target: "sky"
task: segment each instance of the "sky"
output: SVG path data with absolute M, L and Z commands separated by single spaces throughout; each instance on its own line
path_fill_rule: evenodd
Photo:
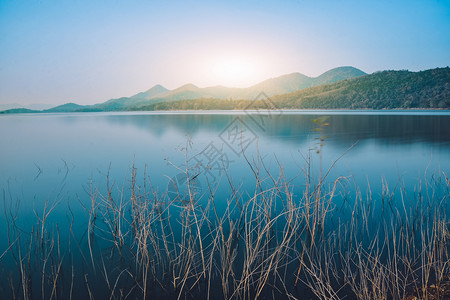
M 189 82 L 200 87 L 219 85 L 234 87 L 247 87 L 269 78 L 295 72 L 314 77 L 330 69 L 340 66 L 354 66 L 368 73 L 377 71 L 405 69 L 417 71 L 450 65 L 450 1 L 426 0 L 422 1 L 410 0 L 347 1 L 342 0 L 254 1 L 161 1 L 29 0 L 0 0 L 0 104 L 13 103 L 28 105 L 33 103 L 60 104 L 71 102 L 82 104 L 92 104 L 145 91 L 158 83 L 171 90 Z

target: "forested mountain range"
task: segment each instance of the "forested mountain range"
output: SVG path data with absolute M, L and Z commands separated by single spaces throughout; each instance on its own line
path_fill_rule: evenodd
M 255 101 L 247 99 L 228 101 L 211 98 L 205 98 L 171 102 L 154 103 L 143 106 L 130 107 L 130 110 L 177 110 L 200 109 L 226 109 L 267 108 L 268 104 L 280 109 L 450 109 L 450 68 L 446 67 L 417 72 L 403 71 L 384 71 L 354 78 L 341 80 L 335 83 L 322 85 L 304 89 L 290 93 L 272 96 L 267 99 L 262 99 Z
M 88 110 L 110 111 L 121 110 L 128 110 L 132 107 L 135 109 L 157 103 L 206 98 L 210 98 L 226 100 L 239 99 L 254 99 L 262 91 L 269 96 L 280 95 L 327 83 L 333 83 L 343 79 L 355 78 L 367 74 L 362 71 L 352 67 L 339 67 L 328 71 L 319 76 L 314 78 L 298 73 L 293 73 L 266 80 L 247 88 L 232 88 L 221 86 L 217 86 L 200 88 L 192 84 L 186 84 L 173 90 L 169 90 L 160 85 L 157 85 L 148 90 L 129 97 L 124 97 L 116 99 L 112 99 L 103 103 L 97 104 L 89 107 Z
M 450 109 L 450 67 L 438 68 L 417 72 L 413 72 L 405 70 L 395 71 L 390 70 L 373 73 L 368 75 L 354 67 L 339 67 L 331 70 L 315 78 L 308 77 L 299 73 L 293 73 L 269 79 L 248 88 L 229 88 L 220 86 L 203 88 L 199 88 L 192 84 L 187 84 L 174 90 L 169 90 L 159 85 L 130 97 L 114 99 L 94 105 L 83 106 L 73 103 L 69 103 L 42 111 L 19 109 L 12 109 L 3 112 L 8 113 L 43 112 L 120 111 L 163 110 L 205 110 L 222 109 L 226 110 L 267 107 L 267 103 L 279 109 Z M 260 95 L 265 95 L 256 99 Z

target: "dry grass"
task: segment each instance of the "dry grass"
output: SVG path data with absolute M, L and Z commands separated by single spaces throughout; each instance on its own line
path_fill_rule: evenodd
M 286 179 L 281 164 L 276 175 L 269 171 L 261 158 L 246 161 L 254 176 L 255 189 L 251 192 L 242 190 L 226 171 L 223 178 L 230 190 L 225 209 L 218 209 L 217 201 L 223 201 L 223 195 L 217 195 L 217 186 L 207 183 L 201 195 L 193 186 L 193 177 L 189 169 L 183 171 L 187 179 L 185 194 L 187 200 L 182 203 L 154 190 L 149 181 L 138 186 L 137 170 L 133 165 L 130 178 L 118 187 L 107 174 L 105 191 L 91 182 L 85 236 L 74 238 L 72 217 L 70 231 L 63 233 L 63 240 L 57 224 L 48 223 L 49 215 L 61 199 L 46 203 L 41 214 L 36 214 L 37 223 L 28 232 L 17 224 L 18 207 L 11 195 L 3 194 L 9 246 L 0 257 L 1 263 L 12 262 L 17 268 L 3 273 L 10 279 L 2 284 L 9 299 L 74 299 L 82 297 L 93 299 L 195 299 L 281 299 L 407 299 L 412 294 L 421 299 L 445 299 L 450 266 L 450 237 L 447 213 L 450 184 L 445 173 L 437 174 L 432 181 L 419 182 L 414 191 L 409 191 L 400 182 L 392 192 L 385 183 L 381 197 L 373 197 L 370 190 L 364 198 L 358 190 L 347 195 L 340 209 L 335 204 L 342 199 L 342 186 L 349 183 L 349 178 L 328 179 L 328 171 L 315 177 L 311 170 L 311 157 L 305 157 L 305 166 L 301 171 L 306 183 L 301 189 Z M 431 294 L 430 287 L 440 292 Z

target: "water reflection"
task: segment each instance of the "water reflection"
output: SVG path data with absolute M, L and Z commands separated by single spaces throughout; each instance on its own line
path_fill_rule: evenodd
M 419 142 L 434 143 L 444 147 L 450 147 L 450 115 L 348 115 L 330 115 L 328 121 L 330 125 L 323 129 L 330 142 L 347 146 L 358 140 L 361 141 L 375 139 L 376 143 L 391 144 L 407 144 Z M 185 135 L 195 135 L 203 131 L 209 131 L 218 134 L 231 123 L 234 118 L 238 117 L 260 135 L 286 143 L 302 143 L 313 134 L 313 129 L 317 127 L 313 121 L 318 115 L 286 114 L 275 116 L 267 116 L 266 126 L 262 129 L 255 124 L 254 120 L 245 114 L 237 115 L 178 114 L 171 115 L 106 115 L 102 118 L 110 124 L 121 126 L 130 126 L 148 131 L 160 137 L 170 130 L 175 130 Z

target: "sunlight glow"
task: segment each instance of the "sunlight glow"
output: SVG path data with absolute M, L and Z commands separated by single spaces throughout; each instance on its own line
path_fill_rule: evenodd
M 258 73 L 258 65 L 249 57 L 230 56 L 228 57 L 221 57 L 214 61 L 211 65 L 211 74 L 217 82 L 223 85 L 231 87 L 245 87 L 255 82 L 255 78 Z

